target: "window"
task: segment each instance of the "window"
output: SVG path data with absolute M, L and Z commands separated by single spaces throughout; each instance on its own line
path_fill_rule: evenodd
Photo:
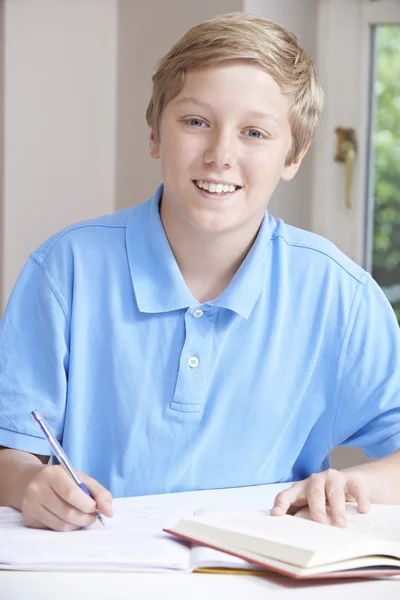
M 371 132 L 372 167 L 370 193 L 370 209 L 368 214 L 370 235 L 366 250 L 371 255 L 366 258 L 371 264 L 372 274 L 384 291 L 392 305 L 400 323 L 400 25 L 378 25 L 373 28 L 373 42 L 372 46 L 373 62 L 372 99 L 373 112 Z

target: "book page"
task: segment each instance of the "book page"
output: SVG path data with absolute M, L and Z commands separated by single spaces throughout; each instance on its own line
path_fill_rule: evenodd
M 400 544 L 400 505 L 393 505 L 375 504 L 371 505 L 371 510 L 367 513 L 359 513 L 357 507 L 356 503 L 346 503 L 346 509 L 348 522 L 347 530 L 358 532 L 393 541 Z M 294 516 L 310 520 L 309 508 L 304 508 Z
M 89 528 L 70 532 L 59 532 L 29 528 L 24 526 L 19 511 L 9 508 L 0 508 L 0 568 L 12 568 L 74 570 L 101 570 L 108 568 L 115 570 L 189 570 L 190 562 L 190 544 L 182 541 L 178 541 L 162 531 L 163 527 L 169 526 L 183 515 L 192 516 L 192 511 L 152 508 L 131 508 L 126 501 L 120 502 L 116 499 L 113 504 L 114 517 L 106 520 L 106 528 L 97 522 Z

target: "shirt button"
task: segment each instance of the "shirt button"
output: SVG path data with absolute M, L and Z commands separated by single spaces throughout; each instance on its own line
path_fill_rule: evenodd
M 203 310 L 199 309 L 197 309 L 193 311 L 193 317 L 197 319 L 202 317 L 204 313 L 203 314 Z
M 198 366 L 199 362 L 198 358 L 194 356 L 193 356 L 189 358 L 188 363 L 191 368 L 194 368 Z

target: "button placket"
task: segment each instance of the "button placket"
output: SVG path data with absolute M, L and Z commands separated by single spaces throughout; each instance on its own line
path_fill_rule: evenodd
M 185 313 L 185 340 L 182 348 L 174 396 L 169 407 L 175 415 L 180 414 L 182 418 L 199 418 L 202 414 L 210 371 L 212 349 L 216 316 L 213 312 L 205 311 L 199 307 L 195 308 L 191 307 Z

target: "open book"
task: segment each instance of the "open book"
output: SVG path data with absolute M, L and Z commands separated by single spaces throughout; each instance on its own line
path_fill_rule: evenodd
M 260 567 L 279 572 L 294 578 L 347 577 L 383 575 L 400 575 L 400 506 L 388 505 L 372 505 L 370 513 L 360 514 L 355 505 L 349 503 L 347 507 L 348 523 L 346 530 L 331 525 L 317 523 L 309 519 L 308 509 L 303 509 L 294 516 L 271 517 L 268 511 L 224 512 L 199 515 L 182 519 L 175 525 L 165 530 L 176 536 L 194 542 L 225 552 L 233 557 L 240 557 Z

